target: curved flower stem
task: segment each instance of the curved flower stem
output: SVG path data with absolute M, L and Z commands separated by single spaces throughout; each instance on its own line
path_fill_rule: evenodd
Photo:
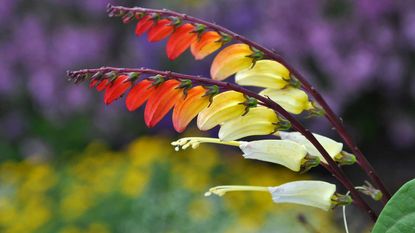
M 312 95 L 316 102 L 322 107 L 325 112 L 325 116 L 333 126 L 346 144 L 356 156 L 358 163 L 377 188 L 384 194 L 382 200 L 383 204 L 387 203 L 391 196 L 389 192 L 384 184 L 377 174 L 375 170 L 363 154 L 355 144 L 348 133 L 346 131 L 341 121 L 322 97 L 318 91 L 305 79 L 301 73 L 288 63 L 285 59 L 275 52 L 228 29 L 216 24 L 197 18 L 169 10 L 165 9 L 160 10 L 158 9 L 152 9 L 137 7 L 131 8 L 119 6 L 114 6 L 108 3 L 108 12 L 115 11 L 151 13 L 156 13 L 167 16 L 175 16 L 188 21 L 205 25 L 210 29 L 230 35 L 234 39 L 247 44 L 263 52 L 268 57 L 279 62 L 288 68 L 290 71 L 301 84 L 305 91 Z
M 365 202 L 349 179 L 345 176 L 344 172 L 340 169 L 328 153 L 309 130 L 307 129 L 295 118 L 278 104 L 267 97 L 262 96 L 257 93 L 232 83 L 223 82 L 199 76 L 188 75 L 169 71 L 161 71 L 144 68 L 126 68 L 104 67 L 96 69 L 87 69 L 76 71 L 68 71 L 68 76 L 76 82 L 83 81 L 80 77 L 87 74 L 93 74 L 99 72 L 105 73 L 109 72 L 124 73 L 137 72 L 137 73 L 153 75 L 161 75 L 167 78 L 176 79 L 187 79 L 200 84 L 216 85 L 217 86 L 227 90 L 233 90 L 242 93 L 247 96 L 257 99 L 261 105 L 265 106 L 272 109 L 280 114 L 289 121 L 290 121 L 294 129 L 303 134 L 316 148 L 320 152 L 327 162 L 329 164 L 322 164 L 334 177 L 340 181 L 345 188 L 349 190 L 354 200 L 355 204 L 367 212 L 373 221 L 377 220 L 377 215 L 366 202 Z

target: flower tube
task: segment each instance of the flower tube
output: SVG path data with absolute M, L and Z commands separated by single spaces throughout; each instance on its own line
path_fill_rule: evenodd
M 351 204 L 352 201 L 350 197 L 346 195 L 340 195 L 336 193 L 336 185 L 327 182 L 321 181 L 306 180 L 308 181 L 296 181 L 287 183 L 274 187 L 250 186 L 237 186 L 233 185 L 225 186 L 217 186 L 210 189 L 205 194 L 205 196 L 209 196 L 213 194 L 220 196 L 222 196 L 228 192 L 241 191 L 252 191 L 269 192 L 274 203 L 291 203 L 305 205 L 315 207 L 327 211 L 332 207 Z
M 222 45 L 224 43 L 220 40 L 222 40 L 222 36 L 218 33 L 214 31 L 210 31 L 203 33 L 198 41 L 194 42 L 191 46 L 191 52 L 195 58 L 197 60 L 201 60 L 212 53 L 219 49 Z
M 221 125 L 218 136 L 221 140 L 228 141 L 235 140 L 249 136 L 258 135 L 268 135 L 274 133 L 277 127 L 279 120 L 276 113 L 272 110 L 263 106 L 250 109 L 248 113 L 242 116 L 237 117 L 231 120 L 225 122 Z
M 307 94 L 303 91 L 299 89 L 292 87 L 287 87 L 281 90 L 271 89 L 265 89 L 258 94 L 268 97 L 279 104 L 287 111 L 294 114 L 299 114 L 306 110 L 310 110 L 314 108 L 312 104 L 309 100 Z
M 253 86 L 266 88 L 277 89 L 281 89 L 285 87 L 289 84 L 290 77 L 290 73 L 288 69 L 280 63 L 276 61 L 270 60 L 261 60 L 256 62 L 254 66 L 236 73 L 235 78 L 236 83 L 242 86 Z
M 211 105 L 200 112 L 197 119 L 197 125 L 199 129 L 205 131 L 211 129 L 216 126 L 224 122 L 240 116 L 245 112 L 247 108 L 244 104 L 247 102 L 247 98 L 241 93 L 234 91 L 227 91 L 219 94 L 213 97 Z

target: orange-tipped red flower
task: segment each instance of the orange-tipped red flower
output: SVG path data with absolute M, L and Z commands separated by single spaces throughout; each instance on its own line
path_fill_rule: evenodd
M 189 48 L 191 44 L 197 40 L 197 34 L 198 33 L 194 32 L 195 28 L 196 27 L 191 24 L 187 23 L 186 24 L 179 26 L 171 36 L 168 41 L 167 43 L 166 50 L 167 55 L 170 60 L 174 60 L 175 59 L 182 54 L 185 50 Z
M 164 82 L 157 87 L 155 92 L 151 95 L 146 105 L 144 115 L 144 119 L 147 126 L 151 128 L 155 126 L 170 110 L 180 98 L 183 98 L 183 90 L 179 88 L 180 82 L 176 80 L 169 80 Z
M 133 111 L 139 108 L 149 97 L 154 91 L 155 87 L 153 86 L 153 82 L 149 80 L 143 80 L 134 86 L 130 91 L 127 96 L 126 100 L 126 104 L 127 108 L 129 111 Z
M 170 35 L 174 31 L 174 27 L 169 19 L 160 19 L 162 20 L 158 20 L 150 29 L 148 33 L 148 37 L 147 38 L 149 42 L 156 42 L 162 40 Z
M 153 26 L 154 22 L 152 19 L 152 16 L 148 15 L 147 15 L 140 19 L 136 26 L 135 32 L 136 36 L 141 36 L 143 34 Z
M 126 75 L 121 75 L 115 79 L 113 83 L 109 85 L 105 92 L 104 99 L 104 103 L 108 105 L 109 104 L 110 104 L 114 101 L 119 98 L 131 87 L 132 83 L 128 81 L 129 77 Z
M 198 86 L 191 89 L 187 92 L 187 96 L 184 98 L 179 99 L 179 100 L 175 106 L 173 112 L 173 125 L 176 131 L 180 133 L 184 131 L 189 123 L 204 109 L 209 105 L 209 96 L 206 95 L 206 89 L 200 86 Z
M 210 31 L 203 34 L 198 41 L 194 42 L 191 46 L 191 51 L 196 60 L 201 60 L 212 53 L 219 49 L 222 45 L 223 44 L 221 40 L 222 36 L 218 33 L 214 31 Z

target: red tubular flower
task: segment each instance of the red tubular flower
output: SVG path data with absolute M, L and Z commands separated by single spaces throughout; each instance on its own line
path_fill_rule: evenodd
M 183 98 L 183 90 L 176 88 L 180 86 L 180 82 L 176 80 L 170 80 L 166 81 L 156 88 L 156 90 L 150 97 L 146 105 L 144 114 L 144 118 L 146 125 L 150 128 L 155 126 L 170 110 L 180 98 Z
M 155 89 L 151 80 L 143 80 L 134 86 L 127 95 L 126 102 L 127 109 L 130 111 L 134 111 L 140 107 L 149 97 L 154 91 Z
M 138 36 L 140 36 L 152 27 L 154 23 L 151 16 L 149 15 L 147 15 L 140 19 L 136 26 L 135 33 Z
M 169 59 L 172 60 L 176 59 L 179 56 L 188 48 L 189 48 L 191 44 L 197 40 L 197 33 L 193 32 L 195 28 L 196 27 L 191 24 L 187 23 L 177 28 L 176 29 L 174 33 L 172 34 L 167 43 L 166 52 Z
M 147 38 L 149 42 L 156 42 L 162 40 L 171 34 L 174 30 L 174 26 L 171 25 L 171 21 L 168 19 L 160 19 L 162 20 L 158 20 L 151 28 L 148 33 L 148 38 Z
M 212 53 L 219 49 L 222 45 L 222 42 L 220 41 L 222 37 L 220 34 L 214 31 L 210 31 L 205 33 L 204 33 L 199 40 L 191 45 L 191 51 L 196 60 L 201 60 Z
M 95 79 L 94 79 L 90 82 L 89 87 L 91 88 L 95 88 L 99 82 L 99 80 Z
M 197 116 L 197 114 L 209 105 L 209 96 L 205 96 L 207 90 L 201 86 L 197 86 L 189 90 L 185 98 L 180 98 L 177 103 L 174 107 L 173 114 L 173 125 L 176 131 L 180 133 L 184 131 L 189 123 Z
M 102 91 L 107 88 L 110 83 L 111 82 L 107 79 L 103 79 L 103 80 L 99 82 L 100 83 L 96 85 L 96 90 L 100 92 L 101 91 Z
M 114 101 L 119 98 L 131 87 L 132 83 L 130 81 L 126 81 L 130 78 L 126 75 L 120 75 L 106 90 L 104 97 L 104 103 L 107 105 L 111 104 Z

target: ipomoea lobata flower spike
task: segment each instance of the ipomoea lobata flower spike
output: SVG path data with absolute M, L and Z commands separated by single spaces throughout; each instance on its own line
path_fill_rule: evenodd
M 228 192 L 241 191 L 254 191 L 269 192 L 274 203 L 292 203 L 310 206 L 322 209 L 326 211 L 335 206 L 351 204 L 352 201 L 350 197 L 336 194 L 336 185 L 327 182 L 321 181 L 306 180 L 308 181 L 295 181 L 287 183 L 274 187 L 248 186 L 237 186 L 233 185 L 212 187 L 209 191 L 205 193 L 205 196 L 209 196 L 213 194 L 220 196 L 222 196 Z
M 278 164 L 279 164 L 297 172 L 304 172 L 318 165 L 320 161 L 318 157 L 314 156 L 308 155 L 306 149 L 300 144 L 287 140 L 262 140 L 246 142 L 247 141 L 224 141 L 215 138 L 197 137 L 189 137 L 180 139 L 172 143 L 176 151 L 180 149 L 185 149 L 189 147 L 196 148 L 202 143 L 212 143 L 239 147 L 243 153 L 243 157 L 246 159 L 251 159 Z
M 308 110 L 313 109 L 313 105 L 309 100 L 307 94 L 303 91 L 289 86 L 285 88 L 278 90 L 269 88 L 262 91 L 259 94 L 267 97 L 276 102 L 287 111 L 294 114 L 301 114 L 304 110 Z
M 242 93 L 234 91 L 227 91 L 219 94 L 213 97 L 212 102 L 209 107 L 206 108 L 199 113 L 197 120 L 197 125 L 199 129 L 205 131 L 211 129 L 216 126 L 224 122 L 232 119 L 242 115 L 246 112 L 247 108 L 246 103 L 249 99 L 246 98 Z
M 212 79 L 219 80 L 223 80 L 236 73 L 240 71 L 248 68 L 252 66 L 252 65 L 256 59 L 254 55 L 256 53 L 246 44 L 238 43 L 240 44 L 234 44 L 227 47 L 221 51 L 217 54 L 212 63 L 210 72 Z
M 276 61 L 272 60 L 261 60 L 256 62 L 254 66 L 236 73 L 235 78 L 235 82 L 242 86 L 254 86 L 273 89 L 281 89 L 285 87 L 289 84 L 290 77 L 290 73 L 288 69 L 280 63 Z
M 221 140 L 228 141 L 235 140 L 249 136 L 258 135 L 268 135 L 274 133 L 276 130 L 279 119 L 277 115 L 274 111 L 270 109 L 265 107 L 259 106 L 260 107 L 251 108 L 248 113 L 242 116 L 237 117 L 231 120 L 225 122 L 221 125 L 218 136 Z
M 341 165 L 348 165 L 353 164 L 356 160 L 355 156 L 346 152 L 342 151 L 343 147 L 343 144 L 335 141 L 327 137 L 312 133 L 323 147 L 334 160 Z M 293 141 L 305 146 L 305 147 L 310 155 L 317 156 L 321 159 L 322 162 L 327 163 L 323 156 L 321 154 L 308 139 L 304 137 L 301 133 L 297 132 L 290 132 L 278 131 L 276 134 L 280 136 L 282 140 L 283 139 Z

